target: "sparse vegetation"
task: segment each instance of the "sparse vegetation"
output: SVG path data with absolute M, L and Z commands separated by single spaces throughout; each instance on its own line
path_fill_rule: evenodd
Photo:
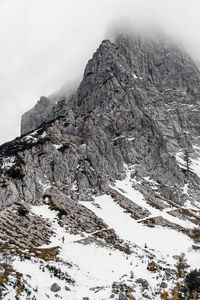
M 200 247 L 200 229 L 196 228 L 195 228 L 192 230 L 191 237 L 194 241 L 195 245 L 198 246 L 198 243 Z
M 125 291 L 125 287 L 124 284 L 121 284 L 120 291 L 123 292 Z
M 158 267 L 154 261 L 152 261 L 148 264 L 147 268 L 149 271 L 154 272 L 158 269 Z
M 12 265 L 12 250 L 13 250 L 7 242 L 5 242 L 0 244 L 0 265 L 5 271 L 9 269 L 11 269 Z
M 185 277 L 187 273 L 187 269 L 189 268 L 189 264 L 188 266 L 187 261 L 184 253 L 181 253 L 177 258 L 177 263 L 175 264 L 176 272 L 176 276 L 179 278 L 183 278 Z
M 29 248 L 29 250 L 30 256 L 34 255 L 36 257 L 46 261 L 58 261 L 57 255 L 59 252 L 59 248 L 57 245 L 56 247 L 46 248 L 39 249 L 35 248 Z
M 176 288 L 175 288 L 171 290 L 171 293 L 173 297 L 172 300 L 179 300 L 178 293 Z
M 165 292 L 160 292 L 160 298 L 164 300 L 167 300 L 168 298 L 168 292 L 164 291 Z
M 186 170 L 189 171 L 190 171 L 191 163 L 191 161 L 188 149 L 185 148 L 183 151 L 182 157 L 185 163 Z
M 61 269 L 54 266 L 48 264 L 47 266 L 46 264 L 46 267 L 54 277 L 56 277 L 61 280 L 63 280 L 68 283 L 70 284 L 74 284 L 75 282 L 66 272 L 62 272 L 62 270 Z
M 21 216 L 26 217 L 29 213 L 29 211 L 24 207 L 21 206 L 19 207 L 17 212 L 19 216 Z
M 199 295 L 200 293 L 200 268 L 199 270 L 195 269 L 196 270 L 192 270 L 189 274 L 187 274 L 185 281 L 186 285 L 192 294 L 193 293 L 196 291 Z

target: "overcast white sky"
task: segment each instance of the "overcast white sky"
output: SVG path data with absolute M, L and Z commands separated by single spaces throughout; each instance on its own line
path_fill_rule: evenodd
M 0 114 L 0 144 L 19 135 L 20 120 L 21 114 L 33 106 L 41 95 L 48 95 L 60 88 L 65 82 L 81 76 L 85 65 L 104 37 L 110 24 L 122 18 L 130 18 L 138 27 L 142 24 L 148 25 L 155 25 L 175 34 L 186 42 L 200 59 L 200 0 L 0 0 L 0 101 L 1 105 Z

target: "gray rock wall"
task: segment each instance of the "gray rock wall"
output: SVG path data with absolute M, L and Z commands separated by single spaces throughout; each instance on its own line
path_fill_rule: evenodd
M 21 120 L 21 134 L 23 135 L 28 133 L 34 130 L 38 127 L 44 122 L 45 122 L 50 112 L 50 110 L 53 105 L 53 104 L 49 98 L 42 96 L 35 106 L 30 110 L 23 114 Z
M 190 197 L 182 192 L 184 184 L 189 184 L 193 198 L 198 199 L 199 195 L 199 179 L 193 172 L 186 172 L 178 166 L 174 156 L 182 148 L 186 148 L 193 152 L 192 144 L 199 144 L 200 126 L 200 110 L 198 97 L 200 76 L 196 66 L 189 56 L 174 46 L 155 41 L 136 41 L 126 37 L 122 36 L 117 39 L 115 44 L 107 40 L 103 41 L 91 60 L 87 64 L 82 81 L 76 93 L 67 100 L 63 100 L 52 106 L 47 98 L 42 98 L 33 111 L 28 113 L 22 118 L 23 124 L 22 132 L 30 131 L 41 125 L 34 133 L 17 139 L 0 147 L 0 186 L 0 202 L 2 207 L 16 201 L 22 200 L 32 203 L 39 203 L 42 199 L 46 190 L 52 188 L 57 191 L 60 199 L 85 200 L 91 200 L 92 195 L 99 194 L 110 191 L 110 185 L 117 179 L 125 177 L 125 166 L 135 166 L 131 176 L 141 179 L 149 176 L 158 184 L 161 197 L 181 204 Z M 5 168 L 5 160 L 13 163 Z M 179 76 L 180 72 L 182 77 L 182 84 Z

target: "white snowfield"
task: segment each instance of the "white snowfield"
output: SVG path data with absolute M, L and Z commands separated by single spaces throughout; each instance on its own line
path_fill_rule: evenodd
M 192 240 L 180 232 L 159 226 L 152 228 L 146 226 L 133 218 L 127 213 L 107 194 L 94 198 L 94 202 L 79 202 L 92 211 L 106 223 L 108 227 L 114 229 L 119 238 L 130 244 L 131 254 L 129 255 L 113 248 L 101 247 L 94 244 L 82 244 L 77 242 L 89 236 L 88 234 L 74 235 L 67 233 L 65 227 L 61 227 L 58 222 L 57 212 L 51 210 L 47 204 L 32 207 L 32 213 L 51 222 L 54 233 L 51 239 L 51 244 L 42 246 L 41 248 L 50 248 L 56 246 L 60 247 L 59 257 L 62 262 L 43 262 L 38 259 L 32 259 L 32 261 L 21 261 L 17 257 L 13 264 L 15 269 L 22 273 L 26 281 L 33 289 L 31 298 L 34 294 L 37 300 L 54 299 L 59 299 L 80 300 L 84 297 L 88 297 L 91 300 L 108 300 L 112 292 L 112 283 L 116 281 L 121 283 L 130 285 L 134 283 L 136 279 L 141 278 L 147 280 L 150 286 L 144 292 L 152 299 L 160 299 L 159 293 L 155 295 L 155 291 L 159 291 L 164 271 L 160 271 L 160 277 L 156 276 L 159 274 L 147 270 L 147 266 L 150 261 L 149 254 L 153 257 L 155 263 L 159 262 L 159 265 L 173 267 L 175 263 L 174 255 L 178 255 L 182 252 L 187 253 L 185 254 L 192 269 L 200 266 L 200 258 L 197 252 L 192 250 Z M 133 180 L 130 179 L 130 171 L 127 171 L 127 177 L 121 181 L 116 181 L 115 186 L 112 187 L 135 203 L 148 210 L 151 214 L 148 218 L 161 216 L 165 219 L 188 229 L 196 226 L 188 221 L 181 220 L 168 214 L 169 208 L 162 211 L 154 208 L 147 204 L 141 193 L 132 187 Z M 45 267 L 48 263 L 55 266 L 68 274 L 75 282 L 75 284 L 70 284 L 51 275 Z M 137 300 L 144 299 L 140 285 L 136 285 L 132 294 Z M 61 289 L 55 293 L 50 290 L 53 283 L 57 283 Z M 12 289 L 4 299 L 9 300 L 14 299 L 14 293 Z M 167 290 L 175 286 L 169 280 Z M 28 299 L 23 293 L 19 299 Z M 113 299 L 119 299 L 116 294 Z M 130 277 L 133 272 L 135 278 Z M 45 268 L 43 272 L 41 265 Z M 72 265 L 70 268 L 67 263 Z M 66 291 L 66 287 L 70 289 Z

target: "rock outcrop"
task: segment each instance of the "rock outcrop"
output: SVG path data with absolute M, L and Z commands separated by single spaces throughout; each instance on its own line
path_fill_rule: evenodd
M 63 99 L 51 107 L 49 98 L 42 98 L 31 113 L 22 118 L 22 132 L 39 129 L 29 135 L 19 138 L 12 142 L 1 146 L 1 182 L 2 188 L 0 193 L 1 205 L 9 204 L 17 200 L 24 200 L 30 203 L 39 203 L 42 198 L 45 184 L 53 185 L 61 194 L 70 196 L 73 200 L 90 199 L 93 194 L 107 191 L 111 182 L 116 179 L 123 177 L 124 165 L 135 165 L 134 176 L 141 177 L 149 176 L 159 183 L 161 194 L 166 198 L 181 204 L 187 199 L 187 195 L 181 192 L 186 183 L 198 198 L 199 178 L 193 172 L 185 172 L 177 163 L 175 155 L 180 149 L 185 148 L 192 152 L 192 144 L 198 143 L 200 124 L 199 90 L 200 74 L 198 69 L 190 57 L 176 46 L 159 40 L 133 40 L 129 37 L 119 36 L 114 44 L 107 40 L 103 41 L 91 60 L 87 64 L 82 81 L 76 93 L 67 100 Z
M 31 131 L 32 131 L 44 122 L 45 122 L 52 106 L 53 106 L 53 104 L 49 98 L 42 96 L 35 106 L 30 110 L 22 115 L 21 124 L 21 134 L 23 135 Z
M 148 177 L 157 182 L 159 191 L 163 198 L 180 204 L 191 198 L 198 199 L 200 192 L 198 187 L 200 182 L 199 177 L 194 173 L 180 166 L 176 159 L 176 153 L 184 148 L 189 149 L 191 157 L 196 155 L 193 146 L 199 144 L 200 119 L 199 92 L 200 72 L 190 57 L 176 46 L 159 40 L 147 40 L 141 39 L 135 40 L 125 36 L 121 36 L 116 39 L 115 45 L 108 40 L 103 41 L 91 60 L 87 64 L 82 81 L 76 93 L 67 99 L 63 99 L 53 106 L 49 99 L 42 97 L 40 101 L 32 111 L 22 117 L 22 133 L 31 130 L 35 131 L 19 138 L 0 147 L 1 171 L 0 185 L 0 200 L 1 206 L 9 205 L 14 202 L 23 200 L 29 203 L 40 203 L 48 186 L 57 191 L 60 201 L 68 203 L 67 199 L 78 200 L 91 200 L 93 196 L 106 192 L 111 192 L 110 185 L 114 180 L 123 178 L 125 165 L 135 166 L 131 176 L 138 179 Z M 151 201 L 155 202 L 155 195 L 148 183 L 144 187 L 144 181 L 141 189 L 145 196 L 151 195 Z M 183 192 L 183 187 L 188 184 L 188 193 Z
M 75 275 L 79 268 L 76 259 L 81 263 L 78 249 L 84 249 L 84 245 L 95 244 L 95 247 L 107 247 L 107 252 L 101 256 L 107 259 L 118 251 L 124 255 L 123 267 L 129 262 L 127 270 L 131 271 L 127 278 L 127 282 L 133 282 L 132 259 L 136 258 L 145 268 L 144 272 L 150 272 L 147 267 L 149 262 L 155 261 L 165 267 L 159 268 L 159 274 L 154 281 L 156 285 L 158 277 L 162 283 L 168 271 L 174 284 L 174 271 L 169 270 L 163 255 L 160 260 L 155 256 L 161 252 L 147 246 L 145 239 L 144 249 L 135 244 L 134 237 L 129 240 L 115 220 L 112 209 L 118 214 L 128 227 L 147 228 L 147 234 L 156 227 L 168 228 L 188 237 L 196 243 L 199 237 L 199 219 L 200 173 L 196 166 L 200 159 L 200 71 L 190 56 L 171 42 L 158 39 L 135 38 L 122 35 L 113 43 L 108 40 L 103 41 L 85 68 L 83 78 L 76 92 L 55 102 L 43 96 L 33 109 L 22 117 L 22 136 L 0 146 L 0 206 L 3 219 L 0 223 L 0 238 L 4 237 L 4 231 L 9 233 L 13 225 L 18 232 L 6 240 L 11 241 L 19 235 L 17 244 L 34 252 L 36 257 L 55 260 L 53 266 L 46 264 L 46 268 L 70 284 L 70 290 L 65 290 L 61 282 L 51 291 L 60 293 L 64 291 L 70 293 L 74 282 L 65 271 L 61 272 L 61 267 L 76 268 Z M 138 277 L 133 285 L 126 285 L 119 283 L 113 286 L 112 297 L 118 294 L 119 299 L 136 299 L 134 294 L 140 284 L 139 292 L 144 298 L 155 299 L 158 288 L 147 291 L 147 287 L 151 289 L 146 279 Z M 47 241 L 51 233 L 47 222 L 42 223 L 40 217 L 50 221 L 55 234 L 56 246 L 49 249 L 35 248 Z M 60 258 L 70 256 L 71 244 L 75 244 L 75 266 Z M 23 215 L 25 225 L 29 228 L 30 236 L 26 235 L 23 242 L 24 230 L 19 228 L 20 219 L 19 212 Z M 105 286 L 88 286 L 89 293 L 103 291 Z M 44 214 L 40 216 L 40 208 L 33 209 L 32 205 L 41 205 Z M 11 220 L 18 211 L 15 225 Z M 121 274 L 120 282 L 124 282 L 125 275 Z M 69 241 L 65 249 L 65 235 Z M 93 279 L 85 269 L 82 272 Z M 127 228 L 131 235 L 138 234 Z M 38 233 L 37 226 L 44 232 Z M 110 207 L 109 215 L 105 210 Z M 115 222 L 109 222 L 113 216 Z M 108 271 L 113 272 L 114 265 Z M 95 253 L 95 248 L 88 253 Z M 138 262 L 133 267 L 137 270 Z M 23 210 L 18 212 L 21 204 Z M 39 241 L 34 241 L 35 236 Z M 73 236 L 72 242 L 69 236 Z
M 47 97 L 43 96 L 41 97 L 33 108 L 23 114 L 21 120 L 21 134 L 23 135 L 27 134 L 37 128 L 42 124 L 47 121 L 49 115 L 53 115 L 53 118 L 56 118 L 55 111 L 53 110 L 61 110 L 60 104 L 56 105 L 59 102 L 63 103 L 64 102 L 65 102 L 73 95 L 75 90 L 75 86 L 77 86 L 77 83 L 73 82 L 66 82 L 61 89 L 52 94 Z M 56 106 L 56 109 L 53 107 Z

